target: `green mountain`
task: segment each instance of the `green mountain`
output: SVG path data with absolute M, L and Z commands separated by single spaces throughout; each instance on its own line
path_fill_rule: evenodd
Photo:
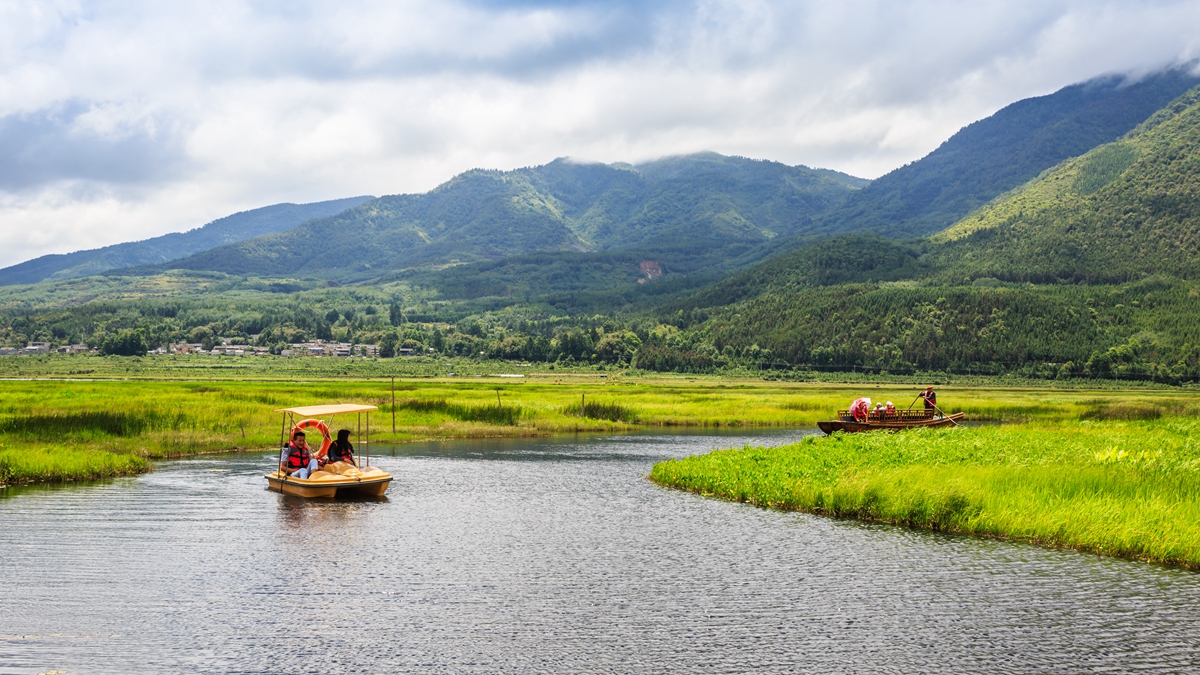
M 690 330 L 691 339 L 726 354 L 770 354 L 770 358 L 828 368 L 953 369 L 993 372 L 1024 371 L 1048 377 L 1074 376 L 1129 377 L 1175 382 L 1200 378 L 1200 315 L 1194 310 L 1200 287 L 1200 85 L 1159 110 L 1123 138 L 1066 161 L 929 239 L 899 241 L 858 234 L 819 241 L 739 272 L 694 295 L 660 308 L 659 314 Z
M 710 307 L 741 301 L 761 294 L 846 283 L 916 280 L 956 283 L 992 280 L 1043 283 L 1079 282 L 1120 283 L 1160 272 L 1194 279 L 1200 272 L 1200 85 L 1160 109 L 1123 138 L 1063 162 L 928 239 L 899 241 L 872 235 L 844 235 L 812 243 L 736 273 L 686 301 L 689 307 Z
M 1064 163 L 932 238 L 937 247 L 927 258 L 949 280 L 993 278 L 1005 281 L 1117 283 L 1162 273 L 1183 278 L 1200 278 L 1200 86 L 1161 110 L 1121 140 L 1104 145 Z
M 958 132 L 930 155 L 870 183 L 840 173 L 708 153 L 668 158 L 642 164 L 586 164 L 560 159 L 546 165 L 505 172 L 476 170 L 460 175 L 426 194 L 387 196 L 295 229 L 209 250 L 145 270 L 183 269 L 243 275 L 304 276 L 351 282 L 403 277 L 435 289 L 447 298 L 558 296 L 622 288 L 647 278 L 640 264 L 653 263 L 665 275 L 720 276 L 818 238 L 853 231 L 877 232 L 892 238 L 928 234 L 943 228 L 1067 158 L 1119 137 L 1200 79 L 1174 69 L 1130 84 L 1119 78 L 1102 78 L 1063 89 L 1051 95 L 1020 101 Z M 448 265 L 456 269 L 430 274 L 431 269 Z M 594 259 L 580 253 L 611 254 Z
M 0 270 L 0 285 L 31 284 L 51 279 L 65 279 L 99 274 L 110 270 L 141 265 L 152 265 L 185 257 L 201 251 L 271 233 L 289 230 L 310 219 L 325 217 L 360 204 L 372 198 L 364 196 L 305 204 L 283 203 L 233 214 L 186 232 L 169 234 L 141 241 L 117 244 L 97 249 L 43 256 Z
M 154 268 L 219 271 L 232 274 L 306 275 L 345 281 L 373 279 L 404 268 L 495 260 L 534 252 L 635 250 L 671 271 L 692 270 L 736 256 L 771 238 L 791 235 L 810 227 L 814 217 L 857 188 L 862 180 L 836 173 L 757 160 L 706 153 L 659 160 L 638 166 L 587 164 L 561 159 L 542 166 L 506 171 L 471 170 L 424 194 L 391 196 L 375 199 L 331 217 L 311 221 L 291 231 L 264 236 L 207 251 Z
M 827 233 L 874 231 L 893 238 L 926 236 L 942 230 L 999 195 L 1017 187 L 1064 160 L 1121 137 L 1160 108 L 1200 82 L 1200 78 L 1182 69 L 1165 71 L 1130 84 L 1120 77 L 1105 77 L 1066 87 L 1050 95 L 1017 101 L 989 117 L 966 126 L 925 157 L 874 180 L 839 207 L 819 218 L 813 229 Z
M 928 264 L 922 259 L 928 248 L 926 242 L 890 240 L 871 234 L 849 234 L 818 241 L 769 259 L 732 274 L 693 295 L 679 299 L 667 306 L 670 310 L 707 308 L 733 304 L 766 294 L 795 293 L 811 288 L 851 283 L 875 283 L 919 278 L 928 274 Z

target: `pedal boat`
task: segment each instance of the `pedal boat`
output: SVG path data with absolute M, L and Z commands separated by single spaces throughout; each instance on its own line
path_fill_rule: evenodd
M 827 434 L 841 431 L 850 433 L 882 430 L 893 431 L 915 428 L 956 425 L 964 418 L 965 413 L 959 412 L 947 415 L 934 410 L 917 409 L 919 410 L 898 410 L 893 413 L 883 413 L 869 412 L 865 421 L 855 420 L 849 410 L 838 410 L 838 420 L 818 422 L 818 427 Z
M 352 404 L 295 407 L 277 410 L 283 417 L 280 448 L 284 446 L 292 434 L 287 431 L 315 427 L 324 434 L 321 447 L 313 453 L 322 462 L 332 441 L 328 423 L 319 418 L 343 414 L 356 414 L 356 445 L 359 467 L 343 462 L 328 463 L 305 479 L 290 476 L 278 470 L 265 475 L 269 490 L 283 494 L 305 498 L 334 498 L 340 496 L 383 496 L 393 479 L 390 474 L 369 464 L 369 411 L 378 410 L 376 406 Z M 363 413 L 366 417 L 365 438 L 363 433 Z

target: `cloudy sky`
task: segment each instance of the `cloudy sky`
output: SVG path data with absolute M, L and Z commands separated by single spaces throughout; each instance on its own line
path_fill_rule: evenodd
M 1200 57 L 1200 2 L 1063 0 L 991 2 L 900 1 L 578 2 L 414 0 L 213 0 L 203 3 L 67 0 L 0 0 L 0 267 L 34 257 L 189 229 L 230 213 L 273 203 L 424 191 L 471 167 L 511 169 L 566 156 L 605 162 L 642 160 L 705 149 L 875 177 L 931 151 L 960 127 L 1017 100 L 1106 73 L 1141 74 Z

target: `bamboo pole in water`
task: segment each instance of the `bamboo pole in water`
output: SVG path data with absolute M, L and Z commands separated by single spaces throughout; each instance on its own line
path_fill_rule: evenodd
M 281 432 L 281 447 L 286 447 L 288 441 L 287 436 L 287 427 L 288 413 L 282 413 Z M 282 449 L 278 466 L 277 473 L 281 479 L 284 477 L 283 460 Z M 279 493 L 283 493 L 282 482 L 279 487 Z

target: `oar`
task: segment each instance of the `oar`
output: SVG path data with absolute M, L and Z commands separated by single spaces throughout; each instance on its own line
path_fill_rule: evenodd
M 921 399 L 921 394 L 918 394 L 918 395 L 907 408 L 907 409 L 911 409 L 916 402 Z
M 947 419 L 949 419 L 956 427 L 960 425 L 948 415 L 943 411 L 935 405 L 933 407 Z

